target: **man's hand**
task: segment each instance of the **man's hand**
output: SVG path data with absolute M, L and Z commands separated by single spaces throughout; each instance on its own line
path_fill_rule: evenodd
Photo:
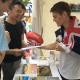
M 28 43 L 32 46 L 37 46 L 42 45 L 34 40 L 31 40 L 31 42 L 29 41 Z
M 14 49 L 13 51 L 13 55 L 18 56 L 20 56 L 22 53 L 21 49 Z
M 62 51 L 63 53 L 64 49 L 58 44 L 60 43 L 56 42 L 55 49 L 57 51 Z

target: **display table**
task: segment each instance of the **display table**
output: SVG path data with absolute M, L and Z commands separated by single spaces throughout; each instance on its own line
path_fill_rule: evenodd
M 53 78 L 58 77 L 59 79 L 60 80 L 61 80 L 61 78 L 58 71 L 57 67 L 54 62 L 52 64 L 52 59 L 50 63 L 49 60 L 50 59 L 44 60 L 32 60 L 30 57 L 29 63 L 32 64 L 37 64 L 39 66 L 46 66 L 44 65 L 49 66 L 50 66 L 51 71 L 52 75 Z M 22 64 L 18 70 L 17 70 L 15 75 L 14 80 L 16 80 L 15 77 L 20 76 L 26 76 L 26 74 L 23 74 L 22 70 L 23 72 L 23 66 Z M 37 73 L 28 75 L 27 76 L 33 77 L 37 77 Z M 26 60 L 23 61 L 24 60 L 21 60 L 25 63 L 26 63 Z

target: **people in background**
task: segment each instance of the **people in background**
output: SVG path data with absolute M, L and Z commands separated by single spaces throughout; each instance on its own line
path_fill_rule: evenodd
M 59 60 L 60 62 L 58 67 L 60 75 L 61 75 L 62 79 L 63 80 L 80 80 L 80 25 L 79 20 L 75 17 L 77 16 L 71 16 L 71 10 L 69 4 L 63 1 L 59 1 L 61 2 L 56 2 L 58 3 L 54 4 L 50 11 L 52 13 L 53 21 L 55 21 L 57 25 L 57 26 L 61 27 L 56 31 L 55 32 L 56 36 L 56 40 L 55 42 L 48 45 L 42 47 L 42 49 L 47 49 L 60 51 L 60 60 Z
M 5 26 L 5 30 L 9 32 L 10 37 L 10 41 L 8 45 L 9 47 L 9 49 L 21 49 L 22 48 L 24 44 L 23 35 L 25 31 L 25 29 L 21 20 L 23 17 L 26 10 L 25 6 L 24 5 L 24 4 L 19 1 L 18 1 L 14 3 L 13 3 L 9 6 L 8 15 L 8 16 L 4 22 Z M 17 52 L 15 56 L 14 52 L 12 55 L 7 54 L 9 53 L 7 51 L 4 59 L 1 65 L 1 67 L 3 71 L 3 80 L 13 80 L 14 75 L 17 69 L 18 68 L 19 68 L 20 63 L 22 55 L 23 54 L 17 54 Z

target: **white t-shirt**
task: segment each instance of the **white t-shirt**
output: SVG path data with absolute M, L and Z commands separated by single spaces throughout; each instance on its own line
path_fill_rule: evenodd
M 69 54 L 63 53 L 60 54 L 60 63 L 58 67 L 59 69 L 60 74 L 65 78 L 68 79 L 80 79 L 80 55 L 79 55 L 74 52 L 70 52 Z
M 77 19 L 74 17 L 69 26 L 67 30 L 64 31 L 64 36 L 63 43 L 61 42 L 58 44 L 66 51 L 62 52 L 61 51 L 60 58 L 60 63 L 58 67 L 59 69 L 60 74 L 65 78 L 68 79 L 73 79 L 71 80 L 76 79 L 80 79 L 80 50 L 79 52 L 80 48 L 79 50 L 80 46 L 79 42 L 80 38 L 80 24 L 79 24 Z M 72 30 L 74 31 L 71 31 Z

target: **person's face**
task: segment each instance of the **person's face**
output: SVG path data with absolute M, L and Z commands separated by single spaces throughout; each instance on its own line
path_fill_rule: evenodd
M 24 8 L 23 10 L 22 7 L 18 5 L 15 5 L 11 11 L 10 9 L 10 14 L 13 18 L 14 19 L 17 21 L 20 21 L 23 17 L 25 12 Z
M 65 17 L 64 19 L 64 14 L 60 14 L 56 12 L 52 13 L 53 18 L 53 22 L 54 20 L 58 26 L 60 26 L 64 24 Z
M 8 8 L 9 6 L 12 2 L 12 0 L 7 0 L 7 1 L 3 3 L 4 2 L 1 2 L 2 4 L 1 3 L 2 7 L 2 11 L 4 12 L 8 11 Z

